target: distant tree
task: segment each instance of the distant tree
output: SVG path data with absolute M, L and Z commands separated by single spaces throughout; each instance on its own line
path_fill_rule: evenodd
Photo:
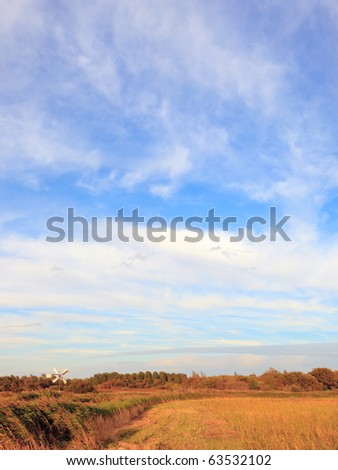
M 72 379 L 67 388 L 68 391 L 76 393 L 86 393 L 93 392 L 95 389 L 94 385 L 92 384 L 90 380 L 86 379 Z
M 166 373 L 162 371 L 160 371 L 159 376 L 159 377 L 161 384 L 165 384 L 166 383 L 168 378 L 167 373 Z
M 138 372 L 137 376 L 137 380 L 138 384 L 139 386 L 139 384 L 144 382 L 145 376 L 144 372 Z
M 248 376 L 248 381 L 249 389 L 252 390 L 259 390 L 260 388 L 260 384 L 258 379 L 255 374 Z
M 335 372 L 328 368 L 315 368 L 309 373 L 313 376 L 322 384 L 324 390 L 329 390 L 337 387 L 338 386 Z
M 151 372 L 150 371 L 146 371 L 144 375 L 145 380 L 148 382 L 152 382 L 153 377 Z
M 201 383 L 201 379 L 199 374 L 194 371 L 192 371 L 192 375 L 190 379 L 189 380 L 189 385 L 194 388 L 199 388 L 197 387 L 203 386 L 203 383 Z
M 261 375 L 260 378 L 262 385 L 262 389 L 273 390 L 283 390 L 285 386 L 285 382 L 283 374 L 275 369 L 274 368 L 270 368 L 270 369 Z
M 305 374 L 301 372 L 286 372 L 285 370 L 283 374 L 286 388 L 295 391 L 307 391 L 318 390 L 322 389 L 322 384 L 319 383 L 315 376 L 309 374 Z

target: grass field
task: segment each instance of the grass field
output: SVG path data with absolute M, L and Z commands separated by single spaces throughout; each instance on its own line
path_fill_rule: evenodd
M 161 390 L 145 391 L 132 391 L 78 394 L 64 392 L 60 394 L 47 392 L 37 393 L 0 393 L 0 449 L 210 449 L 338 449 L 338 397 L 336 393 L 318 392 L 297 394 L 287 393 L 219 393 L 208 395 L 196 392 L 180 394 Z
M 338 449 L 338 398 L 285 397 L 281 398 L 267 397 L 234 397 L 201 399 L 167 403 L 156 406 L 139 419 L 119 432 L 116 443 L 110 448 L 129 449 L 275 449 Z

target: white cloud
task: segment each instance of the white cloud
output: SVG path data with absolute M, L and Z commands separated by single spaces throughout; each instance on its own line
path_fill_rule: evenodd
M 139 165 L 135 162 L 135 168 L 127 172 L 122 178 L 120 184 L 124 188 L 131 189 L 147 180 L 152 181 L 165 180 L 167 183 L 162 184 L 152 183 L 150 187 L 151 192 L 162 197 L 168 197 L 177 186 L 182 178 L 188 173 L 191 168 L 188 149 L 178 146 L 176 148 L 162 151 L 159 152 L 160 156 L 156 158 L 151 158 L 144 161 Z
M 0 119 L 0 176 L 18 177 L 24 183 L 34 188 L 38 188 L 45 173 L 51 171 L 56 174 L 77 170 L 80 163 L 81 171 L 96 170 L 101 164 L 99 151 L 88 151 L 84 145 L 82 149 L 73 147 L 71 143 L 71 136 L 65 127 L 56 120 L 50 121 L 48 115 L 31 107 L 28 102 L 22 106 L 7 106 L 3 115 Z
M 127 244 L 115 242 L 105 244 L 85 243 L 51 244 L 32 239 L 12 238 L 2 240 L 2 252 L 7 255 L 1 259 L 2 270 L 6 275 L 2 282 L 1 307 L 30 308 L 44 307 L 67 308 L 82 307 L 86 309 L 119 312 L 137 309 L 144 312 L 149 312 L 156 317 L 162 312 L 211 312 L 215 315 L 241 309 L 247 317 L 272 312 L 289 316 L 303 314 L 302 321 L 306 323 L 306 316 L 319 315 L 334 316 L 336 310 L 335 303 L 330 303 L 335 299 L 337 270 L 335 261 L 338 249 L 337 243 L 330 247 L 287 245 L 279 245 L 278 250 L 273 243 L 259 247 L 255 244 L 245 244 L 245 250 L 236 244 L 228 244 L 227 250 L 234 256 L 225 256 L 217 250 L 209 250 L 213 243 L 205 241 L 195 244 L 188 244 L 182 241 L 180 234 L 177 243 L 166 242 L 158 244 L 131 242 Z M 270 299 L 266 298 L 267 293 L 274 296 Z M 43 290 L 36 289 L 43 284 Z M 251 271 L 247 266 L 255 266 Z

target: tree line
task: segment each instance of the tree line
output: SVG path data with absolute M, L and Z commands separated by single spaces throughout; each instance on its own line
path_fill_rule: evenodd
M 184 390 L 197 389 L 230 390 L 294 391 L 309 391 L 338 389 L 338 371 L 325 368 L 316 368 L 307 373 L 299 372 L 280 372 L 272 368 L 260 375 L 240 375 L 236 373 L 229 375 L 207 376 L 204 372 L 199 373 L 193 372 L 191 376 L 181 373 L 170 373 L 162 371 L 127 373 L 110 372 L 96 374 L 92 377 L 85 379 L 71 379 L 66 386 L 67 390 L 77 393 L 84 393 L 98 391 L 111 390 L 116 388 L 141 389 L 157 388 L 162 389 L 171 389 L 175 388 Z M 51 380 L 43 374 L 39 377 L 34 375 L 18 377 L 13 375 L 0 377 L 0 392 L 16 392 L 58 388 L 58 385 L 54 385 Z

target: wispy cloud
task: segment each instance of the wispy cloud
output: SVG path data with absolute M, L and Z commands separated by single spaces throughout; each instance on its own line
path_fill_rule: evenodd
M 121 186 L 131 188 L 146 184 L 151 192 L 162 197 L 169 197 L 177 187 L 177 179 L 203 174 L 205 166 L 192 173 L 188 169 L 198 169 L 202 151 L 206 150 L 204 140 L 211 149 L 227 130 L 213 122 L 214 117 L 221 118 L 224 112 L 221 103 L 240 102 L 247 107 L 263 113 L 276 105 L 277 95 L 283 85 L 284 65 L 273 57 L 266 47 L 250 48 L 233 26 L 233 15 L 229 9 L 225 16 L 227 35 L 223 34 L 224 25 L 209 23 L 202 7 L 192 10 L 175 2 L 166 2 L 160 5 L 151 1 L 114 3 L 102 1 L 98 4 L 67 5 L 63 15 L 55 15 L 55 10 L 46 11 L 33 4 L 29 11 L 35 21 L 25 23 L 26 35 L 34 46 L 28 57 L 16 54 L 23 45 L 18 26 L 26 20 L 26 8 L 16 9 L 4 35 L 11 49 L 4 59 L 3 68 L 7 67 L 13 55 L 18 58 L 14 70 L 20 67 L 27 83 L 19 83 L 23 90 L 34 88 L 33 96 L 25 95 L 25 103 L 6 108 L 7 117 L 3 124 L 3 155 L 16 155 L 17 171 L 38 177 L 51 167 L 61 172 L 78 170 L 82 186 L 92 189 L 95 185 L 95 175 L 91 184 L 88 180 L 88 169 L 107 167 L 109 176 L 101 181 L 103 187 L 116 182 L 112 175 L 120 171 Z M 119 158 L 97 158 L 97 150 L 84 135 L 86 131 L 82 123 L 75 133 L 68 130 L 79 120 L 71 121 L 74 106 L 101 122 L 107 119 L 110 123 L 106 130 L 119 139 L 130 140 L 136 133 L 129 127 L 132 121 L 135 131 L 149 136 L 145 152 L 136 147 L 132 158 L 127 165 Z M 219 104 L 214 110 L 203 109 L 206 99 Z M 186 88 L 192 103 L 192 110 L 184 105 Z M 44 86 L 51 84 L 45 73 L 53 74 L 53 88 Z M 143 168 L 138 170 L 127 168 L 130 164 Z M 38 55 L 38 49 L 45 51 L 48 46 L 48 53 Z M 36 85 L 36 79 L 44 84 L 40 89 Z M 186 159 L 189 154 L 195 156 L 194 161 Z M 162 182 L 164 171 L 166 175 L 167 182 Z M 165 153 L 160 147 L 172 149 Z M 63 111 L 63 122 L 58 118 Z M 83 184 L 83 172 L 87 176 Z

